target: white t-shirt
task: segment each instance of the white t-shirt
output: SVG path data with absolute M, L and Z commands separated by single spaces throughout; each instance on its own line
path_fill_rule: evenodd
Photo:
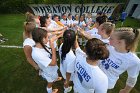
M 71 78 L 70 79 L 72 82 L 72 77 L 74 72 L 74 68 L 75 60 L 76 57 L 72 50 L 72 48 L 66 55 L 65 60 L 62 61 L 61 58 L 62 51 L 61 53 L 63 42 L 60 46 L 59 50 L 60 62 L 60 71 L 64 79 L 66 79 L 66 72 L 71 73 Z
M 88 31 L 87 31 L 91 36 L 98 37 L 99 36 L 98 31 L 98 29 L 96 28 L 94 28 L 92 29 Z
M 92 18 L 86 18 L 86 24 L 89 26 L 85 27 L 85 31 L 89 31 L 90 30 L 89 27 L 90 27 L 92 22 Z
M 100 61 L 99 66 L 102 70 L 108 77 L 109 81 L 109 84 L 108 88 L 110 89 L 114 88 L 114 87 L 116 83 L 119 78 L 120 74 L 121 74 L 126 71 L 127 71 L 128 75 L 128 77 L 134 78 L 138 78 L 137 77 L 139 73 L 139 70 L 140 60 L 135 54 L 131 52 L 125 53 L 120 53 L 115 50 L 114 47 L 110 46 L 108 46 L 108 49 L 110 53 L 109 58 L 108 58 L 104 60 Z
M 92 22 L 92 18 L 86 18 L 86 23 L 91 23 Z
M 66 26 L 68 25 L 68 24 L 67 20 L 61 19 L 60 22 Z
M 109 38 L 106 39 L 98 38 L 99 39 L 104 42 L 104 43 L 109 44 Z
M 51 22 L 49 26 L 46 28 L 50 29 L 54 28 L 58 28 L 59 26 L 55 21 L 51 20 Z
M 49 66 L 49 64 L 50 64 L 52 60 L 50 54 L 44 49 L 39 48 L 35 47 L 32 47 L 32 57 L 34 60 L 38 65 L 41 70 L 41 73 L 40 73 L 42 77 L 46 79 L 48 82 L 52 82 L 56 80 L 58 76 L 57 69 L 58 71 L 58 66 Z
M 103 39 L 99 34 L 98 38 L 97 35 L 95 38 L 99 39 L 104 42 L 104 43 L 109 45 L 109 39 L 110 37 L 106 39 Z
M 76 31 L 76 27 L 78 26 L 79 21 L 75 20 L 73 22 L 74 25 L 73 30 Z
M 72 24 L 73 26 L 73 20 L 71 19 L 67 19 L 68 25 Z
M 75 20 L 73 22 L 74 25 L 78 26 L 79 21 Z
M 94 38 L 100 39 L 102 41 L 107 44 L 109 44 L 109 38 L 105 39 L 102 38 L 101 35 L 98 34 L 98 29 L 96 28 L 94 28 L 88 31 L 87 32 Z
M 101 69 L 97 66 L 93 66 L 87 63 L 86 58 L 87 57 L 85 53 L 79 48 L 77 48 L 76 51 L 76 56 L 75 71 L 73 80 L 74 84 L 74 91 L 80 93 L 94 93 L 95 90 L 95 93 L 107 93 L 108 83 L 108 79 L 107 77 Z
M 35 44 L 34 40 L 30 38 L 26 38 L 23 43 L 23 47 L 27 45 L 32 47 L 32 46 L 36 45 Z
M 83 21 L 81 22 L 80 20 L 79 24 L 80 28 L 84 29 L 86 28 L 82 25 L 85 25 L 85 21 Z

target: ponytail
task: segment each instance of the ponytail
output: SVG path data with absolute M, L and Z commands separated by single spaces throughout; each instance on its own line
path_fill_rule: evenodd
M 134 35 L 134 39 L 132 45 L 131 51 L 134 52 L 136 51 L 138 45 L 139 37 L 139 32 L 140 34 L 139 29 L 134 29 L 133 32 L 135 36 Z
M 61 57 L 62 61 L 65 60 L 66 55 L 70 50 L 72 46 L 72 44 L 67 40 L 66 39 L 64 43 L 63 41 L 62 49 L 62 53 Z
M 34 19 L 34 15 L 32 13 L 28 12 L 27 11 L 25 15 L 26 17 L 26 22 L 34 22 L 35 20 Z
M 32 32 L 36 26 L 34 22 L 24 22 L 24 32 L 26 37 L 30 37 L 30 36 Z
M 40 43 L 45 50 L 50 54 L 50 60 L 52 57 L 52 53 L 46 48 L 47 46 L 42 43 L 44 42 L 40 41 Z
M 114 31 L 115 27 L 115 24 L 114 24 L 110 22 L 104 22 L 102 25 L 103 29 L 105 29 L 105 33 L 110 37 L 110 34 Z
M 134 29 L 133 32 L 135 35 L 134 41 L 135 40 L 139 37 L 139 29 Z
M 64 40 L 62 47 L 62 51 L 61 49 L 62 54 L 61 57 L 63 63 L 63 60 L 65 60 L 66 55 L 70 50 L 74 44 L 76 37 L 76 35 L 74 31 L 72 30 L 66 30 L 63 35 L 63 40 L 64 38 L 63 42 Z

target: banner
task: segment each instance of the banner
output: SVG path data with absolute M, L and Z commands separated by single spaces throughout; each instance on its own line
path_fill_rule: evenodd
M 72 15 L 79 14 L 80 14 L 81 4 L 57 4 L 53 5 L 47 4 L 49 5 L 41 4 L 37 4 L 39 5 L 33 4 L 28 6 L 32 9 L 32 10 L 35 15 L 45 16 L 48 12 L 49 13 L 60 15 L 65 12 L 66 13 L 72 13 Z M 114 9 L 116 8 L 118 4 L 116 3 L 97 3 L 93 4 L 84 4 L 82 8 L 83 12 L 82 10 L 82 13 L 93 13 L 91 14 L 96 15 L 97 12 L 101 11 L 105 13 L 109 16 L 113 13 Z

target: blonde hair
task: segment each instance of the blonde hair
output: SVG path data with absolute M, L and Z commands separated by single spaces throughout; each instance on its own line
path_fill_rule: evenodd
M 110 22 L 104 22 L 102 25 L 103 29 L 105 29 L 107 35 L 110 36 L 110 34 L 114 31 L 115 27 L 115 24 L 114 24 Z
M 34 17 L 35 17 L 32 13 L 28 12 L 27 11 L 25 15 L 26 17 L 26 22 L 34 22 Z
M 119 28 L 116 28 L 115 31 L 133 31 L 133 28 L 129 27 L 123 27 Z
M 140 34 L 139 36 L 140 30 L 140 29 L 136 29 L 132 30 L 131 28 L 127 30 L 126 29 L 124 30 L 120 30 L 116 31 L 118 38 L 118 39 L 122 40 L 123 39 L 125 41 L 126 47 L 127 50 L 133 52 L 135 52 L 138 45 L 139 38 Z
M 24 22 L 24 32 L 27 37 L 29 37 L 32 32 L 36 26 L 34 22 Z

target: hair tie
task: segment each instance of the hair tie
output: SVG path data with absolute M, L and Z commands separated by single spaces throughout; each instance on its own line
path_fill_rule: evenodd
M 68 36 L 70 36 L 70 33 L 68 33 Z

